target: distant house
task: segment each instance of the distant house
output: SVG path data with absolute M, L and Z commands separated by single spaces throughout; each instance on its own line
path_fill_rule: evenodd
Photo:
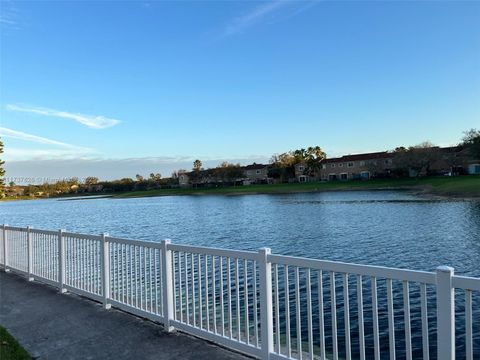
M 377 152 L 373 153 L 370 153 L 347 155 L 341 157 L 326 159 L 322 161 L 321 165 L 320 176 L 322 180 L 342 180 L 365 179 L 369 179 L 373 177 L 381 177 L 390 174 L 393 162 L 393 154 L 388 152 Z
M 261 182 L 268 181 L 268 165 L 259 164 L 253 163 L 255 164 L 248 165 L 242 168 L 244 172 L 244 175 L 248 183 L 249 182 Z
M 189 187 L 190 185 L 190 181 L 189 183 L 190 178 L 187 172 L 179 172 L 178 175 L 179 187 Z
M 295 180 L 299 182 L 307 182 L 312 180 L 312 177 L 307 174 L 306 172 L 307 168 L 307 164 L 302 162 L 294 165 L 295 176 Z

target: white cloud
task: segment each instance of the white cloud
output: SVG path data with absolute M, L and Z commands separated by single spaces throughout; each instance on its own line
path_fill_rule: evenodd
M 11 138 L 31 142 L 37 143 L 41 144 L 54 145 L 66 148 L 81 150 L 85 151 L 90 149 L 54 140 L 38 136 L 22 132 L 10 129 L 4 127 L 0 127 L 0 137 Z
M 11 111 L 26 112 L 45 116 L 49 116 L 62 118 L 66 119 L 73 120 L 86 126 L 90 128 L 97 129 L 101 129 L 111 127 L 116 125 L 120 123 L 120 120 L 109 118 L 103 116 L 97 115 L 87 115 L 78 113 L 74 113 L 52 109 L 40 107 L 25 106 L 21 105 L 10 104 L 6 105 L 6 109 Z
M 73 160 L 90 158 L 93 154 L 89 149 L 66 148 L 56 149 L 52 148 L 40 149 L 30 149 L 9 147 L 5 149 L 4 158 L 7 162 L 29 161 L 36 162 L 40 162 L 48 160 L 57 161 Z
M 227 26 L 224 32 L 224 36 L 228 36 L 236 34 L 242 32 L 242 31 L 263 19 L 283 6 L 289 3 L 289 0 L 283 0 L 281 1 L 275 1 L 255 7 L 252 11 L 247 14 L 233 19 Z

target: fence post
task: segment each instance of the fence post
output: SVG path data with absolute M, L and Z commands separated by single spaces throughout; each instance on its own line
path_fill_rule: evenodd
M 4 223 L 2 231 L 3 233 L 3 239 L 4 263 L 4 270 L 5 272 L 9 272 L 10 271 L 7 266 L 8 266 L 8 257 L 7 255 L 8 251 L 7 238 L 7 234 L 6 227 L 9 225 L 5 224 Z
M 163 288 L 161 289 L 163 298 L 163 302 L 162 307 L 164 319 L 164 325 L 166 332 L 170 332 L 174 330 L 173 326 L 170 325 L 170 321 L 174 320 L 173 303 L 173 284 L 172 261 L 172 252 L 168 249 L 168 245 L 171 243 L 171 240 L 167 239 L 161 242 L 162 269 L 162 280 Z
M 439 266 L 436 270 L 437 300 L 437 333 L 438 355 L 438 359 L 443 360 L 455 360 L 455 329 L 454 288 L 452 283 L 454 273 L 454 269 L 452 267 L 444 266 Z
M 66 261 L 65 240 L 63 234 L 65 230 L 61 229 L 58 232 L 58 275 L 59 289 L 60 293 L 64 293 L 68 291 L 64 288 L 66 273 L 66 265 L 65 267 Z
M 28 268 L 27 266 L 28 275 L 27 277 L 29 282 L 34 280 L 32 273 L 33 271 L 33 256 L 32 247 L 31 230 L 31 226 L 27 226 L 27 262 Z
M 262 359 L 268 360 L 270 358 L 270 354 L 273 350 L 273 326 L 272 283 L 271 264 L 268 260 L 268 256 L 271 252 L 271 248 L 263 248 L 259 250 L 260 280 L 260 303 L 261 337 L 261 341 Z
M 110 260 L 109 243 L 107 240 L 108 233 L 103 233 L 101 236 L 101 247 L 100 245 L 102 265 L 101 270 L 102 278 L 103 300 L 103 305 L 105 309 L 110 309 L 112 305 L 107 302 L 110 297 Z

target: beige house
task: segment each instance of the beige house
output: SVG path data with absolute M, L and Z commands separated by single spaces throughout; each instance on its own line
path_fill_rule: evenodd
M 179 186 L 182 187 L 188 187 L 190 186 L 189 179 L 190 179 L 187 173 L 188 172 L 179 172 L 178 175 Z
M 374 153 L 367 153 L 363 154 L 347 155 L 337 158 L 326 159 L 322 162 L 320 174 L 322 180 L 341 180 L 364 179 L 369 179 L 373 177 L 383 176 L 389 174 L 391 170 L 393 162 L 393 154 L 388 152 L 376 152 Z
M 261 181 L 263 180 L 267 180 L 268 178 L 268 165 L 259 164 L 253 163 L 255 164 L 248 165 L 244 167 L 243 168 L 245 177 L 249 180 L 253 182 Z
M 306 173 L 307 166 L 306 164 L 302 162 L 294 165 L 295 173 L 295 177 L 296 181 L 301 182 L 308 182 L 310 179 L 310 175 L 309 177 Z

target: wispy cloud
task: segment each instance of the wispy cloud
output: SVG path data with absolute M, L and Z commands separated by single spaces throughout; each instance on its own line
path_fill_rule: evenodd
M 49 145 L 53 145 L 58 146 L 62 148 L 84 153 L 87 152 L 91 152 L 94 150 L 84 147 L 82 147 L 66 143 L 27 133 L 2 127 L 0 127 L 0 137 L 10 138 L 40 144 Z
M 234 18 L 226 27 L 223 35 L 226 37 L 240 33 L 244 31 L 251 26 L 265 19 L 270 15 L 284 6 L 291 2 L 291 0 L 276 0 L 256 7 L 248 13 L 242 16 Z
M 6 105 L 6 109 L 11 111 L 26 112 L 46 116 L 57 117 L 72 120 L 84 125 L 90 128 L 97 129 L 102 129 L 114 126 L 120 123 L 120 120 L 105 117 L 105 116 L 92 115 L 88 115 L 57 110 L 48 108 L 19 105 L 11 104 Z
M 18 30 L 20 27 L 19 14 L 17 9 L 12 1 L 3 0 L 1 1 L 0 22 L 0 27 L 5 28 Z

